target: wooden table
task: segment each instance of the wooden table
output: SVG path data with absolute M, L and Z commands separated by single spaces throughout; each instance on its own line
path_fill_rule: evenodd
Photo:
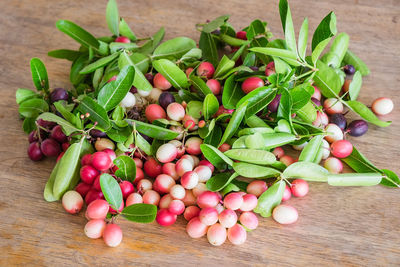
M 0 230 L 0 266 L 23 265 L 33 266 L 118 265 L 148 266 L 187 265 L 271 266 L 317 265 L 384 266 L 400 264 L 400 191 L 379 186 L 367 188 L 338 188 L 312 182 L 309 194 L 305 198 L 289 200 L 300 212 L 300 218 L 296 224 L 288 226 L 279 225 L 271 219 L 261 219 L 258 229 L 249 233 L 247 242 L 241 246 L 233 246 L 228 242 L 220 247 L 213 247 L 203 238 L 196 240 L 189 238 L 185 232 L 183 219 L 173 226 L 164 229 L 155 223 L 143 225 L 120 220 L 124 235 L 123 243 L 117 248 L 107 248 L 101 240 L 90 240 L 82 233 L 86 220 L 83 215 L 77 216 L 68 215 L 58 203 L 46 203 L 42 196 L 43 189 L 54 162 L 48 159 L 41 162 L 31 162 L 26 155 L 27 137 L 21 129 L 14 97 L 17 88 L 34 88 L 30 77 L 29 60 L 33 57 L 39 57 L 46 63 L 52 87 L 70 87 L 68 79 L 69 63 L 45 56 L 49 50 L 63 48 L 77 48 L 75 42 L 55 29 L 56 19 L 68 19 L 82 26 L 97 36 L 109 35 L 105 20 L 106 1 L 54 1 L 2 0 L 0 15 L 0 90 L 1 94 L 0 103 L 0 167 Z M 397 105 L 393 113 L 384 119 L 394 120 L 393 125 L 387 128 L 371 127 L 367 135 L 354 140 L 355 145 L 378 166 L 392 169 L 400 174 L 400 122 L 400 96 L 399 92 L 400 72 L 400 4 L 398 0 L 362 1 L 303 0 L 290 2 L 295 28 L 299 29 L 304 16 L 309 17 L 310 30 L 314 30 L 322 18 L 332 9 L 338 17 L 338 30 L 347 32 L 351 37 L 350 48 L 360 56 L 371 67 L 371 75 L 364 79 L 360 100 L 370 104 L 377 96 L 390 96 Z M 267 20 L 272 31 L 278 36 L 282 36 L 277 1 L 210 1 L 119 0 L 121 16 L 125 18 L 139 36 L 148 36 L 162 26 L 166 27 L 166 39 L 181 35 L 198 39 L 199 34 L 194 29 L 195 24 L 230 12 L 232 24 L 238 28 L 245 26 L 255 18 Z

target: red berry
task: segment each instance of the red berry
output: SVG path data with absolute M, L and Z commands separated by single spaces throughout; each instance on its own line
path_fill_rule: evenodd
M 162 173 L 162 165 L 157 162 L 154 158 L 150 157 L 149 157 L 147 161 L 144 164 L 144 170 L 148 176 L 152 178 L 156 178 L 158 175 Z
M 62 130 L 62 127 L 59 125 L 58 125 L 54 127 L 51 132 L 50 137 L 54 139 L 60 143 L 64 143 L 67 142 L 67 137 Z
M 154 76 L 153 81 L 154 87 L 163 90 L 167 90 L 172 87 L 171 83 L 160 73 L 158 73 Z
M 92 202 L 97 199 L 103 199 L 104 197 L 102 191 L 98 191 L 94 189 L 92 189 L 86 194 L 85 199 L 85 203 L 88 205 Z
M 214 74 L 215 70 L 214 66 L 210 63 L 208 62 L 202 62 L 197 69 L 197 75 L 200 76 L 204 76 L 208 78 L 212 78 L 213 74 Z
M 133 184 L 128 181 L 121 181 L 123 182 L 119 183 L 122 193 L 124 199 L 126 199 L 130 194 L 134 192 L 134 188 Z
M 162 107 L 160 105 L 156 104 L 150 104 L 150 105 L 146 107 L 145 114 L 146 118 L 151 122 L 152 122 L 157 119 L 166 119 L 166 113 Z
M 301 179 L 297 179 L 291 182 L 291 190 L 292 194 L 296 197 L 303 197 L 308 194 L 309 188 L 308 184 L 305 180 Z
M 244 93 L 248 94 L 250 92 L 260 87 L 264 86 L 264 82 L 261 78 L 257 77 L 249 77 L 243 82 L 241 87 Z
M 236 34 L 236 38 L 244 40 L 247 40 L 247 36 L 245 35 L 248 34 L 244 31 L 238 31 Z
M 49 138 L 49 139 L 44 140 L 41 144 L 40 148 L 44 155 L 50 157 L 57 157 L 61 152 L 61 148 L 59 143 L 53 139 Z
M 75 192 L 76 191 L 84 198 L 87 194 L 90 191 L 91 187 L 90 185 L 83 182 L 79 183 L 75 188 Z
M 81 167 L 80 172 L 80 176 L 83 182 L 84 182 L 91 185 L 99 174 L 99 173 L 96 169 L 89 165 L 84 165 L 86 166 Z
M 221 92 L 221 85 L 218 80 L 214 79 L 209 79 L 206 83 L 206 84 L 212 92 L 215 95 L 219 95 Z
M 162 226 L 168 226 L 174 224 L 178 216 L 170 212 L 166 209 L 162 209 L 158 211 L 156 218 L 157 223 L 161 225 Z
M 41 150 L 38 142 L 32 142 L 29 146 L 27 152 L 30 159 L 34 161 L 38 161 L 42 159 L 43 158 L 43 154 Z
M 99 152 L 95 152 L 92 156 L 92 158 L 91 162 L 92 166 L 101 171 L 105 171 L 112 167 L 113 163 L 111 159 L 107 153 L 106 152 L 98 151 Z
M 122 36 L 120 36 L 116 38 L 115 41 L 115 42 L 124 43 L 130 43 L 130 39 L 128 37 Z

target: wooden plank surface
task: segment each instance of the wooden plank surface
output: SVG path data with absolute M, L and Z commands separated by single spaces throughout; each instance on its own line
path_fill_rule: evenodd
M 236 266 L 307 266 L 311 265 L 384 266 L 400 265 L 400 191 L 379 186 L 367 188 L 337 188 L 312 182 L 309 193 L 305 198 L 289 200 L 300 212 L 299 222 L 290 226 L 281 226 L 270 219 L 261 219 L 258 229 L 249 233 L 247 242 L 241 246 L 233 246 L 228 242 L 220 247 L 212 247 L 204 238 L 196 240 L 189 238 L 185 232 L 183 219 L 173 226 L 164 229 L 156 224 L 142 225 L 120 220 L 124 235 L 123 243 L 117 248 L 111 249 L 105 246 L 102 240 L 90 240 L 82 233 L 86 220 L 83 215 L 73 216 L 66 214 L 59 203 L 46 203 L 42 196 L 43 189 L 54 162 L 48 159 L 37 163 L 30 161 L 26 155 L 27 137 L 22 131 L 14 96 L 17 88 L 34 88 L 30 76 L 29 63 L 30 57 L 40 57 L 47 66 L 52 87 L 70 87 L 68 76 L 69 62 L 46 57 L 48 50 L 63 48 L 77 48 L 75 42 L 56 30 L 55 25 L 56 19 L 68 19 L 82 26 L 97 36 L 109 35 L 105 20 L 106 1 L 88 1 L 2 0 L 0 12 L 0 135 L 0 249 L 0 266 L 62 266 L 91 265 L 174 266 L 207 265 Z M 350 48 L 360 56 L 371 67 L 371 75 L 364 79 L 360 100 L 370 104 L 377 96 L 388 96 L 395 100 L 395 111 L 384 119 L 395 121 L 388 129 L 371 126 L 367 135 L 358 139 L 350 138 L 362 152 L 381 168 L 386 167 L 400 173 L 400 98 L 399 94 L 400 70 L 400 2 L 396 0 L 383 0 L 321 1 L 304 0 L 290 2 L 296 30 L 299 29 L 304 15 L 309 18 L 310 30 L 314 30 L 321 19 L 332 9 L 338 17 L 338 30 L 347 32 L 351 37 Z M 183 35 L 198 39 L 199 34 L 195 30 L 194 25 L 228 12 L 232 17 L 232 24 L 237 28 L 243 27 L 256 18 L 268 21 L 271 29 L 278 36 L 282 36 L 277 1 L 238 0 L 224 1 L 206 1 L 119 0 L 121 16 L 125 18 L 139 36 L 148 36 L 162 26 L 166 27 L 166 38 Z

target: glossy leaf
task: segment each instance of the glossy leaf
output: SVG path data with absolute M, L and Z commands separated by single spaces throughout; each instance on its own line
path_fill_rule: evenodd
M 186 74 L 177 66 L 172 62 L 166 59 L 158 59 L 160 60 L 153 61 L 153 67 L 167 79 L 174 87 L 179 89 L 186 88 L 189 86 L 189 85 Z
M 383 121 L 378 118 L 367 106 L 360 102 L 356 101 L 344 101 L 347 106 L 365 120 L 380 127 L 386 127 L 390 125 L 392 121 Z
M 75 132 L 76 132 L 81 130 L 79 129 L 64 119 L 59 116 L 55 115 L 54 113 L 46 112 L 39 115 L 40 116 L 36 119 L 42 119 L 46 121 L 49 121 L 54 122 L 61 126 L 65 134 L 68 136 Z
M 208 86 L 207 86 L 205 81 L 204 83 L 204 80 L 197 76 L 192 72 L 192 73 L 189 77 L 191 84 L 204 95 L 212 94 L 212 92 Z
M 337 98 L 341 89 L 341 83 L 340 78 L 336 72 L 331 68 L 321 61 L 319 59 L 317 62 L 317 68 L 319 69 L 316 73 L 314 77 L 314 80 L 316 85 L 320 90 L 323 95 L 327 98 L 332 98 L 336 97 Z
M 211 191 L 216 192 L 223 190 L 230 182 L 238 176 L 237 172 L 232 174 L 228 172 L 224 172 L 215 175 L 210 178 L 206 183 L 207 188 Z
M 134 160 L 130 157 L 125 155 L 122 155 L 118 157 L 112 162 L 119 168 L 115 171 L 115 175 L 120 178 L 132 182 L 135 180 L 136 176 L 136 165 Z
M 317 111 L 312 101 L 310 100 L 309 102 L 300 109 L 296 110 L 296 115 L 303 120 L 303 122 L 310 124 L 317 119 Z M 311 127 L 309 124 L 307 127 Z
M 27 100 L 39 97 L 34 91 L 28 89 L 24 89 L 19 88 L 16 92 L 16 102 L 17 104 L 21 104 L 23 102 Z
M 225 55 L 224 55 L 220 61 L 216 69 L 214 74 L 214 78 L 218 78 L 225 74 L 226 73 L 235 66 L 235 61 L 230 59 Z
M 82 114 L 90 113 L 89 119 L 94 123 L 98 122 L 97 123 L 97 125 L 101 128 L 106 131 L 111 127 L 111 124 L 106 111 L 103 107 L 96 102 L 90 97 L 89 96 L 85 96 L 82 100 L 77 108 Z
M 207 120 L 211 118 L 218 110 L 219 108 L 219 104 L 218 100 L 215 96 L 214 94 L 207 94 L 205 98 L 203 104 L 203 114 L 205 119 Z
M 300 109 L 304 106 L 309 102 L 314 91 L 314 89 L 310 84 L 304 83 L 290 90 L 289 93 L 291 97 L 292 101 L 292 111 L 295 112 Z
M 234 162 L 232 166 L 235 171 L 235 172 L 244 177 L 251 178 L 263 178 L 276 177 L 280 175 L 280 171 L 268 167 L 256 165 L 248 163 L 242 162 Z
M 344 57 L 343 62 L 346 64 L 350 64 L 354 66 L 356 70 L 360 72 L 362 76 L 365 76 L 370 74 L 370 70 L 366 64 L 350 50 L 347 50 L 347 51 Z
M 56 26 L 59 30 L 68 35 L 82 45 L 88 48 L 91 47 L 95 48 L 95 49 L 99 48 L 99 41 L 88 32 L 80 27 L 74 23 L 67 20 L 60 20 L 56 22 Z
M 119 21 L 120 21 L 117 4 L 116 0 L 109 0 L 106 9 L 106 19 L 108 27 L 113 35 L 118 36 L 119 36 Z
M 241 88 L 240 83 L 236 82 L 235 81 L 235 75 L 234 75 L 229 76 L 225 81 L 222 96 L 222 100 L 223 106 L 227 109 L 235 109 L 237 104 L 241 98 L 242 99 L 245 95 L 245 94 Z
M 154 88 L 153 87 L 140 70 L 132 60 L 130 56 L 125 51 L 121 53 L 119 61 L 123 61 L 126 63 L 122 64 L 121 62 L 121 66 L 124 65 L 124 66 L 129 65 L 134 67 L 135 71 L 134 79 L 133 81 L 133 85 L 137 88 L 143 91 L 150 91 Z
M 201 49 L 197 48 L 193 48 L 190 50 L 182 56 L 182 57 L 178 60 L 186 63 L 190 63 L 200 59 L 202 55 L 202 53 Z
M 218 147 L 224 143 L 228 140 L 235 134 L 241 123 L 244 117 L 246 110 L 246 109 L 248 102 L 244 102 L 235 110 L 227 126 L 219 144 Z
M 177 37 L 166 41 L 161 44 L 154 50 L 153 55 L 153 59 L 163 59 L 176 60 L 180 58 L 185 54 L 191 50 L 191 49 L 196 48 L 196 44 L 195 41 L 189 38 L 185 37 Z
M 100 186 L 106 200 L 114 210 L 119 210 L 120 207 L 123 201 L 123 197 L 121 189 L 117 181 L 111 175 L 107 173 L 103 173 L 100 177 Z
M 25 101 L 21 103 L 18 110 L 21 115 L 26 118 L 35 118 L 41 113 L 49 111 L 49 107 L 47 103 L 47 102 L 40 98 L 34 98 L 26 100 Z
M 242 98 L 241 98 L 237 104 L 237 108 L 242 105 L 246 102 L 248 103 L 246 108 L 245 117 L 246 119 L 254 115 L 263 109 L 274 99 L 276 94 L 276 90 L 272 88 L 270 87 L 272 86 L 265 87 L 267 86 L 263 86 L 252 91 Z
M 140 134 L 137 134 L 136 137 L 135 141 L 135 145 L 141 149 L 146 155 L 151 156 L 153 154 L 151 149 L 151 145 L 147 142 L 147 140 L 143 138 Z
M 65 59 L 70 61 L 74 61 L 81 53 L 81 52 L 73 50 L 64 49 L 60 49 L 58 50 L 53 50 L 49 52 L 48 51 L 48 56 L 61 59 Z
M 134 204 L 126 207 L 122 210 L 121 215 L 128 220 L 131 221 L 139 223 L 150 223 L 154 221 L 157 215 L 157 206 L 151 204 L 137 203 L 139 204 Z
M 79 73 L 87 64 L 88 59 L 87 55 L 82 55 L 78 57 L 72 64 L 70 72 L 70 80 L 72 84 L 76 86 L 80 84 L 86 76 L 82 74 L 79 74 Z
M 381 184 L 390 187 L 400 187 L 400 180 L 396 173 L 392 172 L 391 170 L 383 169 L 380 171 L 385 175 L 380 183 Z
M 277 116 L 279 118 L 281 118 L 285 120 L 289 123 L 290 129 L 292 129 L 292 121 L 291 123 L 292 117 L 291 118 L 292 112 L 292 108 L 293 102 L 291 96 L 287 90 L 285 89 L 281 89 L 280 91 L 281 97 L 280 102 L 278 107 Z M 291 132 L 293 131 L 291 130 L 290 130 Z
M 216 65 L 217 67 L 218 61 L 218 53 L 215 41 L 211 33 L 201 32 L 200 37 L 199 43 L 199 47 L 202 51 L 203 57 L 204 60 L 209 62 L 213 64 L 215 68 Z
M 84 67 L 79 73 L 82 74 L 87 74 L 93 72 L 97 69 L 107 65 L 119 56 L 119 53 L 115 53 L 108 56 L 100 58 L 100 59 Z
M 371 186 L 376 185 L 380 183 L 382 179 L 382 174 L 378 173 L 344 173 L 342 174 L 329 174 L 328 177 L 328 184 L 334 186 Z
M 252 128 L 244 128 L 239 131 L 238 134 L 239 137 L 247 135 L 249 135 L 257 133 L 274 133 L 274 130 L 272 128 L 266 127 L 256 127 Z
M 267 150 L 280 146 L 290 143 L 296 140 L 296 136 L 292 134 L 288 133 L 267 133 L 259 134 L 261 133 L 256 133 L 256 134 L 249 136 L 245 139 L 245 143 L 248 148 L 257 149 L 265 149 Z
M 317 156 L 319 150 L 322 145 L 322 141 L 324 136 L 320 135 L 313 137 L 303 149 L 300 154 L 299 159 L 299 161 L 308 162 L 314 162 L 314 161 Z
M 297 60 L 297 54 L 294 52 L 288 50 L 276 48 L 268 47 L 254 47 L 249 49 L 251 51 L 275 57 L 279 57 L 280 58 L 288 63 L 293 66 L 300 66 L 300 64 Z
M 234 160 L 238 160 L 244 162 L 255 164 L 264 165 L 268 165 L 273 164 L 276 160 L 276 159 L 275 155 L 268 151 L 261 150 L 247 149 L 231 149 L 223 153 L 225 154 L 225 155 Z
M 33 82 L 35 86 L 38 91 L 45 90 L 43 91 L 48 91 L 49 87 L 49 83 L 48 78 L 47 71 L 44 64 L 43 63 L 39 58 L 32 58 L 30 62 L 31 71 L 32 75 Z
M 262 120 L 262 119 L 255 115 L 251 116 L 246 119 L 246 124 L 250 127 L 266 127 L 270 128 L 271 127 Z
M 127 23 L 123 18 L 121 18 L 119 24 L 119 31 L 121 35 L 127 37 L 132 41 L 136 41 L 136 36 Z
M 349 94 L 350 100 L 356 100 L 358 96 L 361 89 L 362 83 L 362 76 L 360 72 L 358 70 L 354 75 L 352 80 L 349 86 Z
M 299 33 L 298 40 L 298 54 L 301 59 L 305 60 L 307 47 L 308 35 L 308 18 L 305 18 L 303 22 Z
M 222 130 L 220 126 L 216 125 L 213 129 L 207 136 L 204 140 L 204 144 L 208 144 L 214 147 L 216 147 L 221 139 L 222 135 Z
M 259 214 L 263 217 L 270 217 L 272 214 L 272 210 L 281 203 L 284 191 L 286 186 L 284 181 L 280 180 L 267 189 L 259 198 L 258 200 L 258 204 L 254 210 L 253 209 L 254 212 Z
M 328 181 L 327 180 L 327 175 L 329 175 L 329 171 L 324 168 L 321 166 L 315 163 L 309 162 L 295 162 L 287 167 L 283 172 L 283 176 L 287 179 L 301 179 L 309 181 L 324 182 Z
M 209 22 L 203 26 L 202 31 L 206 33 L 210 33 L 222 26 L 228 19 L 229 17 L 229 15 L 224 15 L 219 17 L 218 17 L 212 21 L 210 22 Z
M 279 3 L 279 9 L 281 21 L 285 36 L 286 44 L 289 50 L 290 50 L 294 53 L 297 53 L 296 42 L 293 24 L 290 8 L 287 0 L 280 0 Z
M 335 68 L 339 68 L 344 57 L 347 51 L 349 42 L 349 35 L 343 32 L 337 35 L 334 40 L 330 48 L 330 52 L 328 58 L 327 62 L 326 60 L 327 65 L 331 66 Z
M 98 95 L 98 104 L 102 106 L 106 111 L 112 110 L 115 106 L 119 104 L 129 91 L 132 85 L 134 79 L 135 71 L 132 66 L 127 66 L 121 70 L 117 77 L 115 81 L 112 81 L 106 84 L 100 91 Z
M 312 52 L 316 48 L 318 44 L 327 39 L 332 37 L 332 36 L 336 35 L 337 31 L 336 26 L 336 17 L 334 13 L 330 12 L 320 23 L 314 33 L 312 40 Z
M 203 107 L 203 103 L 200 101 L 190 101 L 188 104 L 187 102 L 186 113 L 187 114 L 191 116 L 196 119 L 200 119 L 202 117 Z
M 359 173 L 378 172 L 380 172 L 380 169 L 379 169 L 373 164 L 359 151 L 353 146 L 353 148 L 352 152 L 348 157 L 341 159 L 344 162 L 351 168 L 355 171 Z
M 252 21 L 246 30 L 246 36 L 248 40 L 251 40 L 260 35 L 265 35 L 266 31 L 266 24 L 261 21 L 257 19 L 253 21 Z
M 177 137 L 180 134 L 173 131 L 157 126 L 143 122 L 135 120 L 128 120 L 130 119 L 126 120 L 129 124 L 135 127 L 137 131 L 150 137 L 160 140 L 171 140 Z
M 314 66 L 315 66 L 317 62 L 320 57 L 321 53 L 323 52 L 326 47 L 330 42 L 332 38 L 333 37 L 331 37 L 324 40 L 323 40 L 319 43 L 317 45 L 312 52 L 311 57 L 312 62 Z
M 231 166 L 233 165 L 233 161 L 226 156 L 220 151 L 215 147 L 207 144 L 202 144 L 201 143 L 200 148 L 205 158 L 211 163 L 218 169 L 224 169 L 226 165 L 227 164 Z

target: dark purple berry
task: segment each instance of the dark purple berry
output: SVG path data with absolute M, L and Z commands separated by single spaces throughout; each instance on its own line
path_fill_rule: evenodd
M 153 140 L 152 138 L 144 134 L 140 133 L 139 133 L 145 140 L 151 144 Z
M 34 161 L 38 161 L 42 159 L 43 158 L 43 154 L 41 150 L 38 142 L 34 142 L 30 144 L 27 151 L 29 158 Z
M 41 143 L 40 148 L 41 150 L 44 155 L 50 157 L 54 157 L 58 156 L 61 152 L 61 148 L 59 143 L 53 139 L 50 138 L 45 140 Z
M 91 131 L 90 129 L 90 135 L 94 138 L 103 138 L 107 136 L 106 133 L 96 129 L 92 129 Z
M 344 72 L 349 75 L 353 75 L 355 72 L 356 71 L 353 65 L 345 65 L 343 68 Z
M 138 92 L 136 87 L 132 86 L 130 90 L 131 93 L 134 94 Z
M 356 137 L 364 135 L 368 130 L 368 124 L 366 121 L 362 120 L 353 120 L 348 126 L 346 132 L 348 132 L 349 135 Z
M 219 103 L 219 105 L 222 105 L 222 92 L 221 94 L 216 96 L 217 99 Z
M 67 137 L 62 130 L 61 126 L 59 125 L 58 125 L 54 127 L 51 132 L 50 137 L 54 139 L 60 143 L 64 143 L 68 141 Z
M 56 127 L 56 123 L 54 122 L 48 121 L 42 120 L 44 119 L 39 119 L 38 121 L 37 119 L 37 124 L 42 127 L 45 128 L 50 129 L 54 127 L 55 125 Z
M 165 110 L 167 109 L 168 105 L 176 101 L 173 95 L 169 92 L 164 92 L 160 94 L 159 99 L 159 103 L 161 107 Z
M 32 143 L 38 141 L 37 131 L 35 130 L 29 133 L 31 134 L 28 135 L 28 139 L 29 143 Z
M 153 84 L 154 75 L 151 73 L 147 73 L 146 72 L 145 77 L 149 82 L 149 83 Z
M 56 88 L 51 92 L 50 97 L 51 103 L 53 103 L 62 100 L 68 101 L 68 93 L 65 89 L 61 88 Z
M 320 100 L 317 99 L 312 97 L 311 99 L 313 102 L 317 107 L 321 106 L 321 104 Z
M 221 33 L 219 29 L 217 29 L 211 32 L 211 33 L 216 35 L 220 35 Z
M 347 124 L 347 122 L 343 114 L 339 113 L 337 113 L 330 116 L 330 122 L 337 125 L 342 131 L 346 128 Z
M 280 103 L 281 95 L 279 94 L 277 94 L 273 100 L 269 103 L 267 107 L 269 111 L 274 112 L 276 112 L 278 109 Z
M 253 71 L 257 71 L 260 69 L 256 66 L 250 66 L 249 68 L 253 70 Z

